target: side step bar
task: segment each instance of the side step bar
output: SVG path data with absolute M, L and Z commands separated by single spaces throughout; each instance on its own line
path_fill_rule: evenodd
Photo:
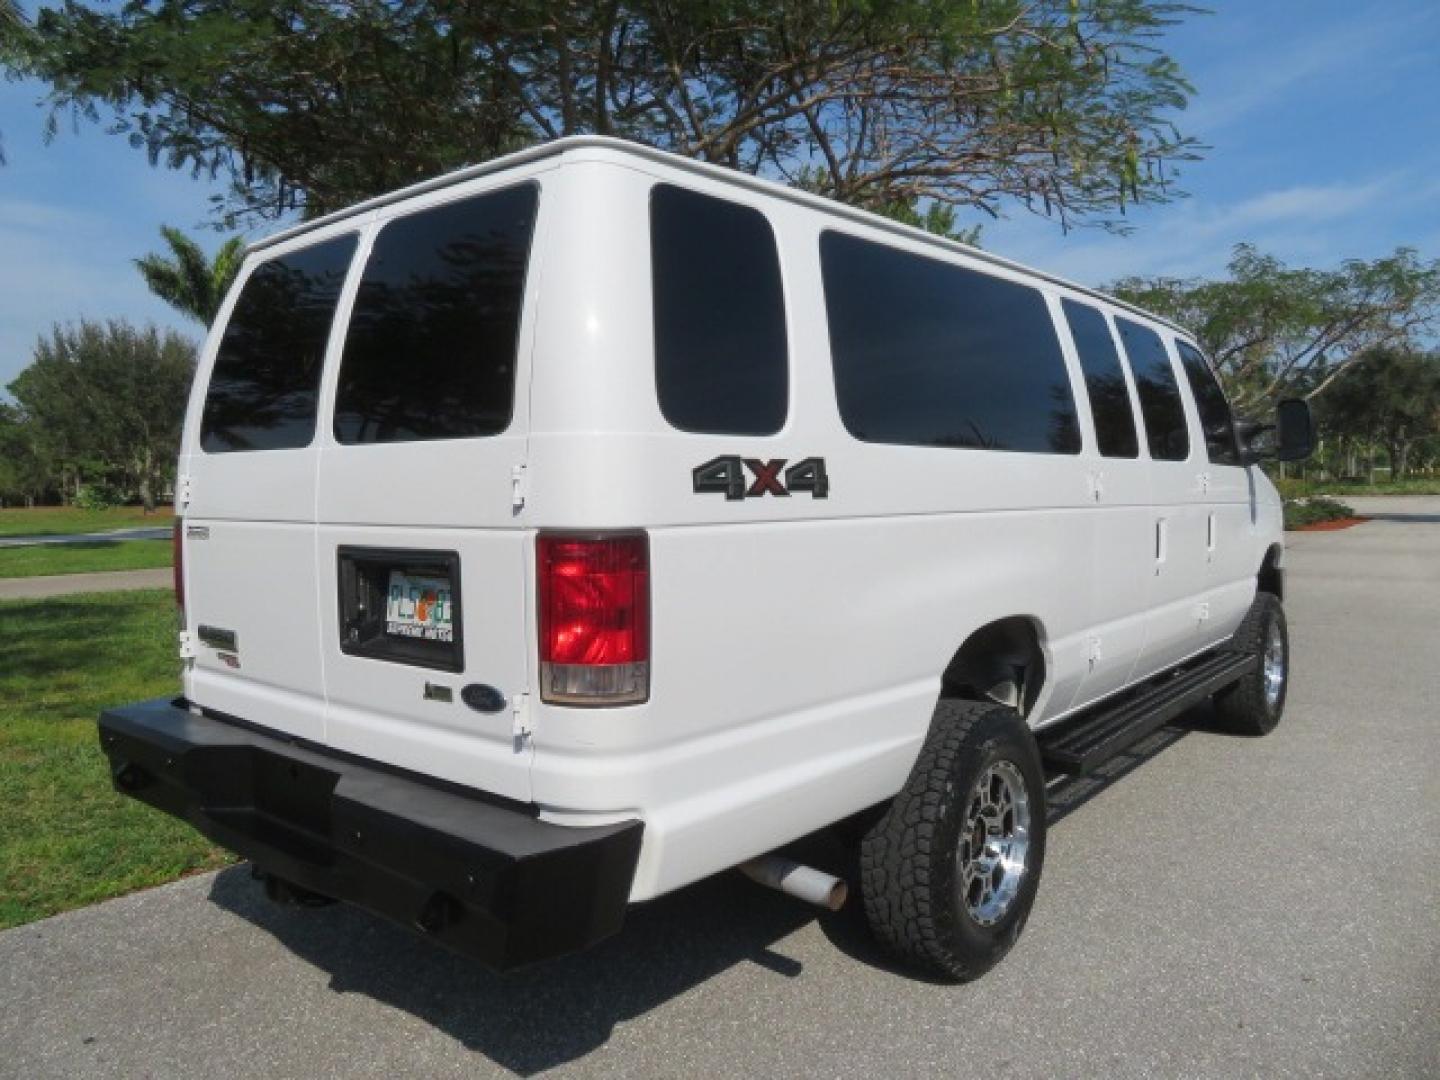
M 1043 730 L 1037 734 L 1044 765 L 1053 771 L 1084 776 L 1197 703 L 1251 671 L 1259 660 L 1254 656 L 1222 650 L 1148 684 L 1114 702 L 1103 702 L 1096 711 L 1058 725 L 1055 731 Z

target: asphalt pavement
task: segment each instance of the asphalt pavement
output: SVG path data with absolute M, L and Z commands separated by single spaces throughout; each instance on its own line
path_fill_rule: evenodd
M 173 527 L 139 527 L 91 533 L 16 536 L 0 537 L 0 548 L 52 545 L 89 544 L 130 540 L 157 540 L 170 539 Z
M 1091 783 L 1057 783 L 1045 879 L 1027 931 L 1003 966 L 970 986 L 936 985 L 893 968 L 868 940 L 855 909 L 824 916 L 729 873 L 633 911 L 623 933 L 594 951 L 509 977 L 494 976 L 353 908 L 283 909 L 269 906 L 241 866 L 0 933 L 0 1077 L 443 1077 L 557 1071 L 565 1075 L 945 1076 L 960 1077 L 1440 1077 L 1440 498 L 1355 502 L 1376 520 L 1351 530 L 1293 536 L 1288 561 L 1294 676 L 1286 719 L 1270 738 L 1244 739 L 1210 732 L 1205 708 L 1153 736 Z

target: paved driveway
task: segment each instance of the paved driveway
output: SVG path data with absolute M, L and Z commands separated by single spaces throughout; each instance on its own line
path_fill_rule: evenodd
M 1440 498 L 1363 507 L 1386 517 L 1348 531 L 1297 536 L 1289 561 L 1296 676 L 1287 720 L 1271 738 L 1250 741 L 1206 732 L 1204 710 L 1154 737 L 1102 781 L 1053 791 L 1058 809 L 1043 887 L 1027 932 L 1007 963 L 976 984 L 936 986 L 891 969 L 870 945 L 852 912 L 825 917 L 728 874 L 633 912 L 624 934 L 596 951 L 508 979 L 492 976 L 350 908 L 303 911 L 270 908 L 240 867 L 0 934 L 0 1076 L 445 1077 L 556 1069 L 576 1075 L 1081 1076 L 1440 1077 Z
M 142 539 L 158 540 L 169 539 L 172 534 L 172 526 L 162 527 L 139 527 L 90 533 L 0 537 L 0 548 L 74 544 L 91 544 L 99 542 L 113 542 Z

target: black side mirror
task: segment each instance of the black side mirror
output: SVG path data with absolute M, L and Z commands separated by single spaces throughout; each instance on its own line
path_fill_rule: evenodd
M 1315 437 L 1313 420 L 1309 403 L 1302 399 L 1285 399 L 1277 405 L 1277 439 L 1276 456 L 1281 462 L 1304 460 L 1314 452 Z

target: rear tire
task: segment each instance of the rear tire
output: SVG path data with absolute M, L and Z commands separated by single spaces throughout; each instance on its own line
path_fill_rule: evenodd
M 1230 647 L 1236 652 L 1257 657 L 1257 666 L 1235 683 L 1214 695 L 1216 718 L 1225 729 L 1241 735 L 1260 736 L 1271 732 L 1281 719 L 1287 695 L 1290 666 L 1287 625 L 1281 601 L 1272 594 L 1260 592 L 1232 640 Z
M 927 740 L 904 788 L 861 842 L 861 884 L 867 918 L 877 938 L 908 963 L 947 980 L 967 981 L 982 975 L 1002 959 L 1017 940 L 1033 904 L 1043 864 L 1046 835 L 1045 783 L 1036 742 L 1018 712 L 997 704 L 946 699 L 938 704 Z

